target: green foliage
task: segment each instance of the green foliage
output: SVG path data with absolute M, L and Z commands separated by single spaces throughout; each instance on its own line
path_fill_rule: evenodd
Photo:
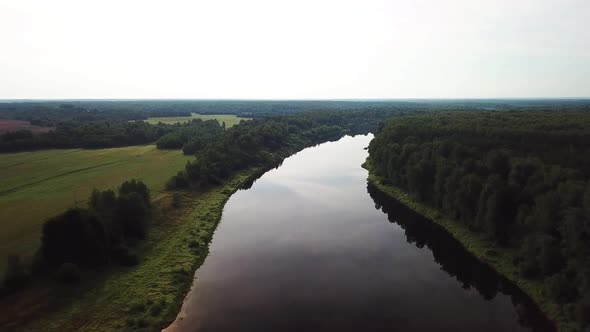
M 152 191 L 152 195 L 164 189 L 167 180 L 181 169 L 190 157 L 184 155 L 179 151 L 169 151 L 159 150 L 154 145 L 94 150 L 52 150 L 3 154 L 0 160 L 0 220 L 9 222 L 2 222 L 0 229 L 0 276 L 6 267 L 6 257 L 11 253 L 19 254 L 24 262 L 30 262 L 40 243 L 43 222 L 49 217 L 58 215 L 75 206 L 84 207 L 94 188 L 101 190 L 111 189 L 117 191 L 117 187 L 124 181 L 133 177 L 140 178 Z
M 547 292 L 556 302 L 564 304 L 580 302 L 590 290 L 586 285 L 584 272 L 590 267 L 590 142 L 590 113 L 579 111 L 543 111 L 489 112 L 472 112 L 433 113 L 425 115 L 392 119 L 381 128 L 369 146 L 371 164 L 376 174 L 413 194 L 416 199 L 441 210 L 447 215 L 495 242 L 519 253 L 513 260 L 519 265 L 522 276 L 543 280 Z
M 73 283 L 78 282 L 81 278 L 80 270 L 77 265 L 72 263 L 66 262 L 61 265 L 56 273 L 56 277 L 58 281 L 65 283 Z
M 145 236 L 150 205 L 150 195 L 149 190 L 143 182 L 134 179 L 125 182 L 120 186 L 118 196 L 111 190 L 100 191 L 95 190 L 90 197 L 88 210 L 79 208 L 71 209 L 60 215 L 50 219 L 44 224 L 40 252 L 47 265 L 55 267 L 67 262 L 76 264 L 80 266 L 100 266 L 112 261 L 125 265 L 137 265 L 138 259 L 122 244 L 128 239 L 141 238 Z
M 90 214 L 87 210 L 77 208 L 68 210 L 64 214 L 51 218 L 44 224 L 40 251 L 47 263 L 51 266 L 58 266 L 67 262 L 88 266 L 95 266 L 105 264 L 108 259 L 108 254 L 107 239 L 104 226 L 95 216 Z
M 344 112 L 329 111 L 305 112 L 293 115 L 270 116 L 243 122 L 238 126 L 234 126 L 224 131 L 211 140 L 203 140 L 199 147 L 197 159 L 187 163 L 184 173 L 179 173 L 168 182 L 168 188 L 183 188 L 189 186 L 203 187 L 210 185 L 219 185 L 237 171 L 252 167 L 270 168 L 279 164 L 285 157 L 302 148 L 322 142 L 337 139 L 346 134 L 355 134 L 364 133 L 377 128 L 379 122 L 389 116 L 406 114 L 405 112 L 394 110 L 361 110 Z M 425 164 L 421 170 L 425 174 L 432 171 L 432 165 Z M 190 138 L 187 145 L 195 140 L 199 140 L 199 134 Z
M 224 131 L 223 127 L 215 120 L 202 121 L 200 118 L 195 120 L 191 120 L 187 125 L 182 126 L 163 136 L 157 141 L 157 147 L 160 149 L 183 149 L 184 154 L 194 154 L 202 149 L 209 141 L 214 140 Z

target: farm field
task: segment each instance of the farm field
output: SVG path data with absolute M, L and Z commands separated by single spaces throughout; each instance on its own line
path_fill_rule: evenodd
M 30 122 L 26 121 L 7 119 L 0 119 L 0 135 L 8 132 L 12 132 L 20 130 L 28 130 L 35 133 L 42 133 L 49 132 L 55 128 L 49 127 L 42 127 L 30 124 Z
M 146 121 L 151 124 L 156 124 L 160 122 L 167 124 L 183 123 L 187 122 L 192 119 L 213 120 L 217 120 L 220 124 L 225 122 L 227 128 L 237 124 L 242 120 L 249 120 L 249 118 L 242 118 L 237 116 L 233 114 L 200 114 L 192 113 L 190 117 L 187 116 L 183 117 L 156 117 L 148 118 Z
M 124 181 L 133 178 L 140 179 L 146 183 L 152 191 L 152 196 L 156 197 L 170 177 L 180 170 L 191 157 L 183 155 L 181 151 L 159 150 L 153 145 L 93 150 L 72 149 L 62 150 L 50 150 L 4 154 L 0 157 L 0 271 L 4 270 L 7 254 L 17 254 L 29 259 L 38 247 L 43 222 L 48 218 L 58 214 L 70 207 L 85 206 L 88 198 L 93 189 L 115 188 Z

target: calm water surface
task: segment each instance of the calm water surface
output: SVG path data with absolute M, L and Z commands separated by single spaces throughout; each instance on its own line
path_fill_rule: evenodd
M 446 232 L 367 185 L 367 172 L 360 166 L 367 156 L 366 148 L 372 136 L 343 137 L 343 139 L 307 149 L 285 160 L 282 166 L 265 174 L 249 189 L 240 191 L 233 195 L 225 206 L 222 219 L 211 244 L 210 254 L 195 275 L 194 284 L 176 321 L 168 330 L 173 331 L 505 331 L 552 331 L 551 327 L 525 297 L 490 269 L 470 256 Z

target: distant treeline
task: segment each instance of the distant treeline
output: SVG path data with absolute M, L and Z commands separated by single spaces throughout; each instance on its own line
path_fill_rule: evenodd
M 56 118 L 60 121 L 81 119 L 110 120 L 141 120 L 148 117 L 163 116 L 188 116 L 192 113 L 209 114 L 234 114 L 255 117 L 260 114 L 272 114 L 320 110 L 352 110 L 385 108 L 389 109 L 430 111 L 437 110 L 590 110 L 590 100 L 585 99 L 450 99 L 409 99 L 405 100 L 74 100 L 52 101 L 27 101 L 0 103 L 0 118 L 6 117 L 37 122 L 33 124 L 54 126 Z
M 287 156 L 307 146 L 331 140 L 337 139 L 346 134 L 354 134 L 367 133 L 375 130 L 380 122 L 390 116 L 408 114 L 410 111 L 380 110 L 352 110 L 347 112 L 333 111 L 317 111 L 305 112 L 289 115 L 270 116 L 248 121 L 228 129 L 205 144 L 198 150 L 197 159 L 187 164 L 185 170 L 180 172 L 169 181 L 169 188 L 179 188 L 220 184 L 234 172 L 254 166 L 266 168 L 276 166 Z
M 35 134 L 26 130 L 6 133 L 0 136 L 0 152 L 9 152 L 57 148 L 105 148 L 147 144 L 157 142 L 158 147 L 162 149 L 182 149 L 188 142 L 187 153 L 193 154 L 199 145 L 199 139 L 207 138 L 222 131 L 224 127 L 215 120 L 202 121 L 201 119 L 194 119 L 189 122 L 170 125 L 161 123 L 153 125 L 142 121 L 134 121 L 114 122 L 106 121 L 82 123 L 76 122 L 67 122 L 58 124 L 54 131 L 46 133 Z
M 55 127 L 63 123 L 82 124 L 108 121 L 109 122 L 123 122 L 135 120 L 144 120 L 150 117 L 160 117 L 191 116 L 191 110 L 179 110 L 168 108 L 149 107 L 148 109 L 128 107 L 123 103 L 118 103 L 98 102 L 97 104 L 90 102 L 86 103 L 80 102 L 51 102 L 30 102 L 8 103 L 0 103 L 0 118 L 28 121 L 32 124 L 45 127 Z
M 581 111 L 521 111 L 517 112 L 462 112 L 440 113 L 392 119 L 380 128 L 370 146 L 370 160 L 375 172 L 391 183 L 408 191 L 421 201 L 438 208 L 446 214 L 501 245 L 516 249 L 513 263 L 519 267 L 523 277 L 544 280 L 546 293 L 557 303 L 561 304 L 565 315 L 585 327 L 590 323 L 590 113 Z
M 262 118 L 271 116 L 322 110 L 329 112 L 342 111 L 348 113 L 359 111 L 390 112 L 403 112 L 457 110 L 563 110 L 590 110 L 590 100 L 366 100 L 322 101 L 306 100 L 300 101 L 236 100 L 87 100 L 73 101 L 29 101 L 0 103 L 0 118 L 27 121 L 34 125 L 54 128 L 53 132 L 37 134 L 24 130 L 4 134 L 0 136 L 0 152 L 9 152 L 55 148 L 105 148 L 152 143 L 176 129 L 164 124 L 152 125 L 142 122 L 149 117 L 189 116 L 193 113 L 210 114 L 235 114 L 252 118 Z M 186 134 L 195 130 L 186 128 L 169 137 L 159 146 L 166 148 L 187 146 L 184 152 L 195 153 L 201 144 L 197 140 L 187 145 Z
M 158 149 L 182 149 L 185 155 L 193 155 L 199 151 L 211 142 L 215 141 L 219 135 L 221 135 L 226 128 L 224 122 L 220 125 L 217 120 L 208 120 L 204 121 L 200 119 L 193 119 L 189 124 L 176 126 L 172 131 L 158 139 L 157 144 Z

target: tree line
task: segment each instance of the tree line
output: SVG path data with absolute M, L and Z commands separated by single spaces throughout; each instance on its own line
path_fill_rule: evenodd
M 337 139 L 346 134 L 352 134 L 367 133 L 377 128 L 378 124 L 386 118 L 393 115 L 405 115 L 408 111 L 384 110 L 334 111 L 313 111 L 294 114 L 269 116 L 248 121 L 232 127 L 222 132 L 213 139 L 203 143 L 198 151 L 196 159 L 187 163 L 185 169 L 172 178 L 168 184 L 168 188 L 186 188 L 220 184 L 232 174 L 237 171 L 253 167 L 267 168 L 276 166 L 287 156 L 305 147 L 331 140 Z
M 160 123 L 153 125 L 143 121 L 135 121 L 113 122 L 109 121 L 91 122 L 78 122 L 72 121 L 59 123 L 54 130 L 46 133 L 35 134 L 27 130 L 21 130 L 0 135 L 0 152 L 9 152 L 57 148 L 84 148 L 88 149 L 118 147 L 156 143 L 159 149 L 180 149 L 186 146 L 186 153 L 193 154 L 198 150 L 204 140 L 210 140 L 225 128 L 215 120 L 202 121 L 201 119 L 194 119 L 186 123 L 168 124 Z
M 193 155 L 200 151 L 204 146 L 213 141 L 226 129 L 225 123 L 219 124 L 218 120 L 208 120 L 204 121 L 200 119 L 193 119 L 188 124 L 176 127 L 176 128 L 167 134 L 159 138 L 156 144 L 158 149 L 182 149 L 185 155 Z
M 513 264 L 518 266 L 523 277 L 543 280 L 545 293 L 561 306 L 564 314 L 582 327 L 590 325 L 590 113 L 582 111 L 535 111 L 479 112 L 439 112 L 423 115 L 393 119 L 381 126 L 369 148 L 371 164 L 375 172 L 388 182 L 407 190 L 420 201 L 440 209 L 445 214 L 502 246 L 514 249 Z

